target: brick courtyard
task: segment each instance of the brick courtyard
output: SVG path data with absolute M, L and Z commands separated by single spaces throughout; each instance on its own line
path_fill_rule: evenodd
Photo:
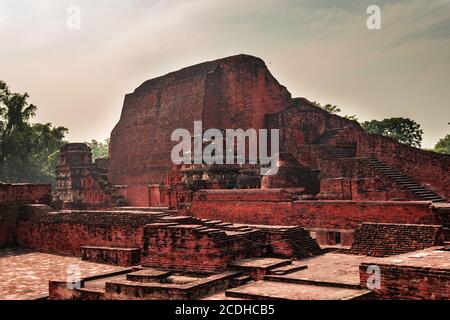
M 82 277 L 90 276 L 103 273 L 117 271 L 124 268 L 119 267 L 93 263 L 82 261 L 78 258 L 29 251 L 17 249 L 2 249 L 0 252 L 0 299 L 9 300 L 29 300 L 44 297 L 48 295 L 48 283 L 49 279 L 58 278 L 66 279 L 68 268 L 73 265 L 79 266 Z

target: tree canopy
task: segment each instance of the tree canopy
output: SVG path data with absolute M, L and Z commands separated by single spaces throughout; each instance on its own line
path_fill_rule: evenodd
M 332 114 L 338 114 L 342 112 L 341 108 L 337 107 L 339 106 L 328 104 L 322 105 L 319 103 L 314 101 L 313 104 L 314 104 L 318 107 Z M 344 115 L 343 117 L 349 120 L 358 121 L 358 118 L 355 116 L 357 115 Z
M 376 120 L 366 121 L 360 124 L 366 132 L 378 134 L 385 136 L 390 137 L 402 143 L 412 146 L 417 147 L 421 146 L 423 131 L 418 123 L 413 120 L 406 118 L 396 117 L 398 118 L 393 118 L 385 119 L 380 121 Z
M 450 134 L 447 134 L 446 136 L 438 141 L 435 146 L 434 151 L 439 153 L 450 154 Z
M 11 92 L 9 88 L 5 82 L 0 81 L 0 182 L 54 183 L 55 174 L 55 168 L 57 164 L 60 147 L 65 143 L 63 140 L 69 129 L 62 127 L 53 127 L 51 123 L 42 124 L 29 122 L 35 115 L 38 108 L 34 105 L 28 103 L 29 94 L 25 93 L 24 94 Z
M 109 155 L 109 144 L 110 140 L 109 138 L 102 142 L 95 140 L 91 140 L 91 142 L 86 142 L 87 145 L 91 148 L 93 161 L 94 160 L 100 158 L 107 158 Z

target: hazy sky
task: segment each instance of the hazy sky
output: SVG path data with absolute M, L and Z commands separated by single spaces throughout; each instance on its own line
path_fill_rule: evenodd
M 71 130 L 67 138 L 72 142 L 106 138 L 118 120 L 122 106 L 124 94 L 131 92 L 145 80 L 197 63 L 240 53 L 255 55 L 265 60 L 274 76 L 295 96 L 300 96 L 323 103 L 333 103 L 341 107 L 345 114 L 355 114 L 361 120 L 379 119 L 398 116 L 410 117 L 421 124 L 425 132 L 423 146 L 428 147 L 450 132 L 450 6 L 450 0 L 363 1 L 357 0 L 141 0 L 0 0 L 0 79 L 8 83 L 13 90 L 30 92 L 32 102 L 39 107 L 37 121 L 66 126 Z M 367 8 L 371 3 L 381 6 L 382 30 L 371 30 L 366 27 Z M 81 30 L 67 29 L 67 7 L 76 4 L 81 8 Z

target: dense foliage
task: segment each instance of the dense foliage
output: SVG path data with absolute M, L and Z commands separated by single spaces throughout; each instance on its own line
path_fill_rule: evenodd
M 421 146 L 423 131 L 418 123 L 411 119 L 398 117 L 399 118 L 393 118 L 385 119 L 381 121 L 375 120 L 362 122 L 361 124 L 362 127 L 366 132 L 378 134 L 385 136 L 390 137 L 402 143 L 415 147 L 419 147 Z
M 57 164 L 60 147 L 64 144 L 64 136 L 69 130 L 63 127 L 54 127 L 49 123 L 44 124 L 38 123 L 31 123 L 30 121 L 35 115 L 37 110 L 36 106 L 28 103 L 28 93 L 23 94 L 11 92 L 6 83 L 0 80 L 0 182 L 54 183 L 55 172 L 55 168 Z

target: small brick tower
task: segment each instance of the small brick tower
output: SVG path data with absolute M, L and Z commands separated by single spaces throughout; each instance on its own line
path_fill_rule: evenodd
M 56 171 L 56 185 L 54 195 L 55 202 L 62 202 L 62 207 L 67 208 L 92 208 L 125 204 L 125 200 L 116 188 L 109 184 L 107 180 L 107 159 L 102 159 L 98 162 L 102 165 L 98 165 L 97 162 L 93 163 L 91 150 L 85 143 L 69 143 L 62 147 L 60 151 L 60 161 Z

